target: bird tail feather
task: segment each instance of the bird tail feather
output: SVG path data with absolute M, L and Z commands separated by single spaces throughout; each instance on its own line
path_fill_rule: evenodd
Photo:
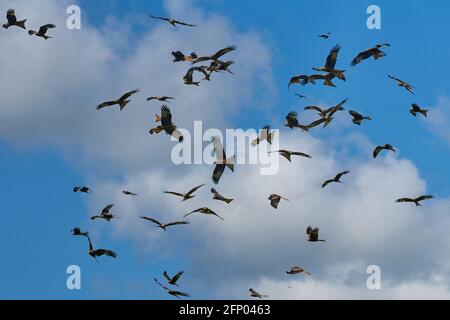
M 26 29 L 25 24 L 25 23 L 27 20 L 28 19 L 23 19 L 25 20 L 17 21 L 16 25 L 19 27 L 22 27 L 20 28 Z

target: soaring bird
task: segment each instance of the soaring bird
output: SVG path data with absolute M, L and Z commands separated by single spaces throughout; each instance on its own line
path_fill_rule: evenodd
M 311 156 L 305 153 L 301 152 L 297 152 L 286 150 L 280 150 L 276 151 L 270 151 L 270 153 L 275 152 L 279 153 L 279 154 L 285 158 L 290 162 L 291 162 L 291 156 L 299 156 L 308 158 L 312 158 Z
M 194 52 L 192 52 L 189 56 L 185 56 L 181 51 L 172 51 L 172 56 L 174 57 L 173 62 L 186 61 L 192 62 L 193 61 L 198 58 L 197 54 Z
M 117 255 L 114 251 L 105 249 L 94 249 L 94 248 L 89 237 L 88 236 L 89 246 L 89 250 L 88 254 L 92 257 L 98 262 L 97 259 L 97 257 L 104 255 L 109 256 L 115 258 L 117 257 Z
M 7 29 L 12 26 L 16 26 L 21 28 L 26 29 L 25 25 L 26 19 L 18 21 L 16 17 L 14 9 L 11 9 L 7 10 L 6 19 L 7 17 L 7 23 L 3 24 L 3 26 L 6 30 Z
M 137 194 L 127 190 L 122 190 L 122 192 L 124 195 L 137 196 Z
M 169 135 L 176 139 L 181 143 L 182 142 L 184 138 L 182 134 L 172 122 L 172 115 L 170 109 L 165 105 L 164 104 L 161 108 L 161 114 L 160 119 L 161 123 L 158 127 L 150 129 L 149 132 L 150 134 L 159 133 L 162 131 L 164 131 Z
M 326 72 L 332 74 L 338 78 L 344 81 L 346 80 L 344 73 L 347 70 L 336 70 L 335 67 L 337 60 L 338 54 L 341 48 L 340 45 L 335 45 L 330 51 L 327 57 L 325 64 L 325 66 L 318 68 L 313 68 L 313 70 L 318 71 Z
M 389 78 L 394 80 L 397 81 L 397 85 L 401 87 L 403 87 L 409 92 L 414 95 L 415 95 L 414 91 L 414 87 L 410 85 L 402 80 L 394 76 L 388 75 Z
M 307 96 L 297 93 L 295 93 L 293 94 L 297 96 L 301 99 L 307 99 Z
M 368 59 L 372 57 L 376 60 L 387 55 L 384 52 L 379 49 L 383 47 L 384 46 L 389 47 L 390 45 L 386 43 L 384 44 L 378 44 L 361 52 L 352 60 L 351 65 L 355 66 L 364 60 Z
M 312 275 L 309 272 L 299 266 L 294 266 L 290 269 L 292 270 L 286 271 L 287 274 L 293 275 L 303 273 L 307 275 Z
M 308 241 L 313 242 L 317 242 L 322 241 L 320 242 L 325 242 L 325 240 L 321 239 L 319 239 L 319 228 L 315 227 L 314 229 L 310 226 L 308 226 L 306 232 L 306 233 L 308 237 Z
M 234 61 L 229 61 L 213 60 L 207 68 L 206 66 L 206 70 L 211 72 L 220 72 L 225 71 L 229 73 L 234 74 L 229 68 L 233 63 L 234 65 Z
M 410 113 L 414 116 L 418 115 L 416 114 L 418 113 L 422 114 L 426 118 L 429 110 L 425 109 L 421 109 L 420 106 L 415 103 L 414 102 L 411 106 Z
M 175 286 L 179 286 L 176 283 L 181 276 L 184 272 L 185 271 L 180 271 L 176 273 L 173 277 L 170 277 L 166 271 L 165 272 L 164 270 L 163 275 L 166 279 L 169 285 L 170 284 Z
M 187 23 L 171 18 L 164 17 L 158 16 L 154 16 L 150 14 L 148 16 L 151 18 L 166 21 L 172 25 L 172 26 L 176 27 L 177 24 L 180 25 L 191 27 L 196 27 L 196 25 Z
M 257 292 L 257 291 L 252 288 L 249 289 L 250 295 L 252 297 L 261 299 L 263 298 L 267 298 L 268 296 L 269 295 L 264 295 Z
M 83 186 L 76 186 L 73 188 L 73 192 L 75 193 L 77 192 L 86 193 L 91 193 L 92 191 L 89 187 Z
M 147 98 L 147 101 L 156 100 L 163 102 L 171 102 L 168 100 L 172 100 L 175 99 L 175 98 L 168 96 L 152 96 Z
M 296 75 L 291 77 L 288 84 L 288 88 L 293 84 L 299 84 L 308 83 L 310 80 L 308 75 L 303 75 L 303 74 L 301 75 Z
M 211 56 L 207 56 L 199 57 L 192 62 L 194 64 L 205 61 L 211 60 L 215 61 L 219 60 L 219 58 L 228 53 L 232 51 L 236 50 L 236 46 L 229 46 L 227 47 L 222 49 L 216 52 L 212 55 Z
M 373 158 L 377 158 L 377 157 L 382 150 L 389 150 L 395 153 L 396 151 L 393 147 L 393 146 L 389 144 L 384 144 L 386 145 L 378 146 L 376 147 L 373 152 Z
M 190 190 L 186 193 L 181 193 L 170 191 L 164 191 L 164 193 L 170 194 L 182 197 L 183 198 L 182 201 L 185 201 L 190 199 L 194 197 L 193 193 L 206 184 L 202 184 L 200 185 L 195 187 Z
M 304 110 L 310 110 L 317 111 L 319 115 L 321 118 L 325 118 L 327 115 L 334 107 L 332 107 L 325 109 L 319 106 L 313 105 L 309 105 L 311 106 L 306 106 L 305 105 Z
M 326 32 L 328 33 L 321 34 L 317 37 L 324 39 L 327 39 L 331 36 L 332 32 Z
M 262 141 L 266 140 L 269 144 L 272 144 L 272 139 L 275 133 L 274 132 L 270 130 L 270 125 L 265 125 L 260 131 L 259 137 L 252 141 L 251 144 L 252 146 L 256 146 L 257 145 Z
M 270 194 L 268 198 L 269 201 L 270 199 L 270 203 L 273 208 L 277 209 L 278 205 L 281 200 L 282 199 L 288 201 L 289 201 L 288 199 L 284 197 L 277 194 Z
M 199 86 L 200 81 L 194 81 L 193 76 L 194 71 L 198 70 L 196 71 L 204 72 L 204 70 L 200 67 L 193 67 L 189 69 L 188 69 L 187 73 L 184 75 L 183 80 L 184 80 L 184 84 L 188 85 L 192 85 Z
M 224 172 L 226 167 L 234 173 L 234 166 L 235 156 L 229 157 L 231 158 L 226 158 L 226 154 L 222 144 L 219 137 L 217 136 L 212 138 L 212 142 L 214 147 L 214 151 L 216 156 L 215 167 L 213 172 L 212 179 L 215 184 L 218 184 L 219 181 Z
M 424 195 L 419 197 L 412 199 L 414 198 L 401 198 L 397 200 L 396 201 L 396 202 L 401 203 L 406 202 L 411 203 L 415 203 L 416 206 L 421 206 L 420 202 L 426 200 L 434 198 L 434 196 L 430 195 Z
M 167 287 L 162 284 L 155 278 L 154 277 L 154 281 L 165 290 L 167 291 L 167 293 L 179 299 L 182 299 L 179 297 L 189 297 L 191 296 L 187 293 L 179 291 L 173 290 Z
M 104 208 L 103 208 L 101 213 L 99 214 L 101 215 L 95 215 L 91 217 L 91 220 L 100 219 L 104 219 L 109 222 L 111 219 L 118 218 L 117 216 L 112 214 L 109 212 L 110 210 L 114 205 L 113 204 L 109 204 Z
M 226 198 L 219 193 L 215 188 L 211 188 L 211 192 L 213 195 L 213 200 L 217 200 L 222 201 L 228 204 L 232 202 L 235 199 L 227 198 Z
M 140 216 L 142 219 L 153 222 L 156 226 L 164 230 L 165 231 L 167 231 L 166 228 L 171 226 L 178 225 L 182 225 L 189 224 L 189 222 L 187 221 L 177 221 L 169 223 L 162 223 L 155 219 L 148 217 L 144 216 Z
M 339 183 L 343 183 L 340 180 L 342 176 L 343 176 L 351 172 L 347 170 L 339 173 L 332 179 L 327 180 L 322 184 L 322 188 L 326 187 L 329 184 L 333 182 Z
M 200 213 L 209 215 L 213 215 L 223 220 L 225 220 L 224 219 L 212 210 L 206 207 L 202 207 L 184 215 L 184 217 L 186 217 L 194 213 Z
M 296 112 L 291 110 L 285 118 L 285 126 L 291 128 L 289 129 L 299 128 L 305 131 L 308 131 L 309 128 L 305 125 L 300 124 L 297 117 L 298 117 Z
M 89 232 L 85 231 L 87 232 L 81 232 L 80 228 L 78 227 L 74 227 L 71 231 L 72 235 L 77 236 L 84 236 L 88 238 L 89 236 Z
M 331 80 L 336 77 L 335 75 L 331 73 L 326 73 L 328 74 L 322 74 L 304 75 L 300 75 L 292 77 L 289 82 L 288 87 L 292 84 L 295 83 L 299 83 L 303 86 L 307 85 L 308 83 L 315 84 L 317 79 L 318 80 L 324 80 L 323 85 L 332 87 L 336 87 L 336 86 Z
M 46 35 L 46 34 L 48 30 L 49 29 L 57 27 L 53 24 L 48 24 L 41 26 L 38 31 L 28 30 L 29 35 L 36 35 L 36 36 L 44 38 L 46 40 L 52 37 Z
M 361 125 L 361 122 L 364 120 L 371 120 L 373 119 L 369 116 L 364 116 L 357 112 L 353 110 L 349 110 L 349 114 L 353 117 L 352 122 L 357 125 Z
M 122 95 L 119 99 L 115 100 L 107 101 L 100 104 L 95 108 L 98 110 L 99 110 L 106 107 L 117 105 L 119 105 L 120 109 L 121 112 L 125 107 L 131 100 L 127 100 L 130 96 L 140 91 L 137 89 L 134 90 L 130 91 Z
M 324 124 L 323 128 L 327 127 L 332 120 L 334 119 L 333 116 L 336 112 L 340 111 L 344 111 L 346 109 L 342 106 L 349 100 L 347 99 L 343 99 L 345 100 L 340 101 L 337 105 L 329 109 L 328 110 L 325 117 L 324 118 Z

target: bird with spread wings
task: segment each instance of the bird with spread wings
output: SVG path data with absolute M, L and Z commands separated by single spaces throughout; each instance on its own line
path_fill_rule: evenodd
M 212 138 L 212 141 L 216 158 L 214 171 L 213 172 L 212 179 L 215 184 L 218 184 L 220 179 L 224 172 L 226 167 L 234 173 L 234 168 L 235 156 L 228 158 L 227 157 L 224 149 L 219 137 L 216 136 Z
M 165 130 L 166 134 L 170 135 L 174 138 L 180 142 L 182 142 L 184 138 L 182 134 L 172 122 L 172 115 L 170 109 L 165 105 L 164 104 L 161 108 L 161 115 L 156 119 L 160 121 L 161 121 L 161 125 L 160 125 L 155 128 L 150 129 L 149 132 L 151 134 L 157 134 L 161 132 Z
M 186 26 L 190 27 L 194 27 L 198 26 L 193 24 L 182 22 L 182 21 L 171 18 L 159 16 L 155 16 L 150 14 L 148 15 L 150 18 L 162 20 L 167 22 L 171 24 L 171 25 L 175 27 L 178 25 Z

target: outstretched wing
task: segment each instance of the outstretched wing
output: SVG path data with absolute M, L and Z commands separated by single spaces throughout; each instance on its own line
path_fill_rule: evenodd
M 167 291 L 169 291 L 171 290 L 159 282 L 155 277 L 154 280 L 159 286 L 160 286 Z
M 127 99 L 128 98 L 132 95 L 140 91 L 139 89 L 134 89 L 136 90 L 132 90 L 122 95 L 122 96 L 118 99 L 122 101 Z
M 155 219 L 148 217 L 144 216 L 140 216 L 141 219 L 147 220 L 152 222 L 158 225 L 161 225 L 161 223 Z
M 373 154 L 373 158 L 376 158 L 378 155 L 383 149 L 383 148 L 384 147 L 378 146 L 374 149 Z
M 401 199 L 397 199 L 396 202 L 400 203 L 405 202 L 415 202 L 414 199 L 408 198 L 399 198 Z
M 189 190 L 187 194 L 190 195 L 200 188 L 206 184 L 202 184 L 200 185 L 195 187 L 190 190 Z
M 175 195 L 178 196 L 184 197 L 184 194 L 176 192 L 168 191 L 164 191 L 164 193 L 169 194 Z
M 111 204 L 108 204 L 102 211 L 102 213 L 109 213 L 109 210 L 115 205 Z
M 173 276 L 172 281 L 174 283 L 176 283 L 180 277 L 184 272 L 185 271 L 181 271 L 179 272 Z
M 174 221 L 176 222 L 167 223 L 165 226 L 167 227 L 177 225 L 189 224 L 189 222 L 187 221 Z
M 170 19 L 166 17 L 158 16 L 154 16 L 150 14 L 148 16 L 154 19 L 158 19 L 166 21 L 170 21 Z
M 236 49 L 236 46 L 231 46 L 224 48 L 218 51 L 213 55 L 209 58 L 212 60 L 216 60 L 225 54 Z
M 430 195 L 426 195 L 419 197 L 415 200 L 419 202 L 422 201 L 434 198 L 434 196 Z
M 225 169 L 225 165 L 223 164 L 216 164 L 215 168 L 214 169 L 212 177 L 212 181 L 216 184 L 218 184 L 221 177 Z
M 304 157 L 308 158 L 312 158 L 310 155 L 302 152 L 291 152 L 291 155 L 295 155 Z
M 172 126 L 172 115 L 170 109 L 165 105 L 164 104 L 161 108 L 161 123 L 164 127 L 168 127 Z
M 172 20 L 174 21 L 174 23 L 186 26 L 193 27 L 197 27 L 197 25 L 191 24 L 176 20 Z
M 47 30 L 51 28 L 55 28 L 56 26 L 53 24 L 47 24 L 42 26 L 41 26 L 38 32 L 40 35 L 44 35 L 47 31 Z
M 343 176 L 351 172 L 349 171 L 345 171 L 338 173 L 336 176 L 336 180 L 338 180 Z
M 166 270 L 165 272 L 164 270 L 163 275 L 166 279 L 167 281 L 171 281 L 172 280 L 168 274 Z
M 97 105 L 96 109 L 99 110 L 106 107 L 116 105 L 117 103 L 117 101 L 107 101 L 102 103 L 98 105 Z
M 329 55 L 327 57 L 325 65 L 325 68 L 330 69 L 334 69 L 336 64 L 338 54 L 340 49 L 341 49 L 340 45 L 335 45 L 330 51 Z

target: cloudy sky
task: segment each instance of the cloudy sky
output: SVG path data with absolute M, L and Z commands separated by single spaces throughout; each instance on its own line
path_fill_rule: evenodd
M 439 3 L 430 8 L 425 1 L 380 1 L 382 30 L 369 30 L 366 25 L 368 1 L 286 1 L 281 5 L 274 1 L 171 0 L 161 1 L 98 1 L 17 0 L 0 2 L 0 12 L 14 8 L 19 19 L 27 18 L 28 29 L 48 23 L 56 24 L 48 41 L 31 36 L 19 28 L 0 29 L 0 155 L 2 214 L 0 280 L 0 298 L 113 299 L 165 299 L 169 297 L 152 281 L 164 272 L 186 271 L 179 284 L 195 298 L 241 299 L 247 297 L 250 286 L 276 299 L 366 299 L 450 298 L 450 182 L 450 128 L 450 95 L 445 64 L 450 52 L 447 42 L 449 4 Z M 176 125 L 191 131 L 195 120 L 203 120 L 203 129 L 259 128 L 268 123 L 280 130 L 280 147 L 310 153 L 313 159 L 297 158 L 291 163 L 281 158 L 278 175 L 262 176 L 258 165 L 238 165 L 234 173 L 226 172 L 216 189 L 235 200 L 229 205 L 210 200 L 212 165 L 173 165 L 170 155 L 175 144 L 165 135 L 149 136 L 148 131 L 154 124 L 153 115 L 159 111 L 160 103 L 144 101 L 151 95 L 169 95 L 177 98 L 170 105 Z M 188 65 L 172 62 L 171 50 L 208 54 L 231 44 L 238 48 L 229 55 L 235 75 L 219 74 L 197 87 L 183 85 L 182 77 Z M 333 105 L 348 97 L 347 107 L 372 116 L 373 120 L 356 127 L 347 112 L 338 113 L 327 130 L 315 129 L 310 134 L 283 127 L 284 115 L 295 109 L 303 123 L 313 118 L 303 107 L 308 104 Z M 342 46 L 337 67 L 347 70 L 347 82 L 336 81 L 337 89 L 319 85 L 286 87 L 289 77 L 322 65 L 330 48 L 338 43 Z M 165 232 L 137 218 L 144 214 L 167 222 L 204 205 L 224 216 L 224 221 L 208 216 L 190 216 L 190 226 L 180 226 Z M 89 230 L 95 247 L 116 250 L 119 259 L 101 257 L 98 265 L 89 255 L 86 240 L 73 237 L 69 230 L 75 226 Z M 350 62 L 359 51 L 381 42 L 390 42 L 386 57 L 351 67 Z M 97 111 L 94 106 L 134 88 L 142 89 L 122 113 L 114 108 Z M 394 203 L 397 198 L 428 193 L 437 197 L 420 208 Z M 73 3 L 81 7 L 82 25 L 80 30 L 66 29 L 67 7 Z M 182 191 L 206 182 L 195 198 L 181 204 L 178 198 L 163 194 L 164 189 Z M 177 28 L 147 17 L 147 13 L 169 16 L 197 24 L 198 28 Z M 81 290 L 66 289 L 66 267 L 77 264 L 81 269 Z M 88 219 L 109 203 L 115 203 L 114 211 L 122 218 L 108 223 Z M 381 268 L 381 290 L 368 290 L 366 268 L 372 264 Z M 351 171 L 342 184 L 320 189 L 321 182 L 346 169 Z M 370 157 L 375 145 L 390 143 L 398 150 L 395 154 L 385 153 L 375 160 Z M 324 243 L 307 243 L 305 230 L 308 225 L 319 227 Z M 394 74 L 415 86 L 415 97 L 397 86 L 386 75 Z M 410 116 L 409 107 L 414 102 L 431 110 L 428 119 Z M 275 211 L 266 200 L 271 192 L 290 198 Z M 312 273 L 312 277 L 286 275 L 285 271 L 298 264 Z M 73 194 L 73 185 L 89 185 L 94 191 L 91 195 Z M 135 198 L 122 196 L 123 188 L 140 194 Z M 333 30 L 331 39 L 321 40 L 317 35 Z M 295 92 L 308 96 L 308 100 L 299 100 Z

